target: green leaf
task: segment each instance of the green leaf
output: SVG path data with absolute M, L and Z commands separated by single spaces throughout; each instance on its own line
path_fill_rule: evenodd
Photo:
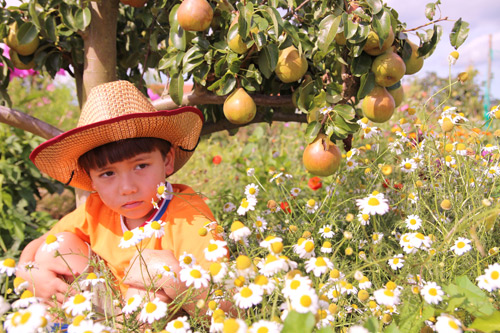
M 283 328 L 281 332 L 284 333 L 307 333 L 312 332 L 315 325 L 315 319 L 314 315 L 310 312 L 306 313 L 298 313 L 297 311 L 291 310 L 287 316 L 284 322 Z
M 277 10 L 277 9 L 272 7 L 268 7 L 267 6 L 266 11 L 270 16 L 273 23 L 273 27 L 274 31 L 276 37 L 280 36 L 283 29 L 283 22 L 280 14 Z
M 375 86 L 375 77 L 374 73 L 370 71 L 370 72 L 361 76 L 360 85 L 360 87 L 358 91 L 357 97 L 359 100 L 365 97 Z
M 71 7 L 64 3 L 61 3 L 60 6 L 59 10 L 61 19 L 64 25 L 68 27 L 71 30 L 75 32 L 78 30 L 75 26 L 75 24 L 74 17 L 72 12 Z
M 426 6 L 425 11 L 425 15 L 428 20 L 433 20 L 433 18 L 436 12 L 436 4 L 434 3 L 428 3 Z
M 373 19 L 373 27 L 375 31 L 379 37 L 379 44 L 381 48 L 383 44 L 389 35 L 391 26 L 391 16 L 389 10 L 384 8 L 384 10 L 375 15 Z
M 38 13 L 36 9 L 37 4 L 39 6 L 36 2 L 37 1 L 32 1 L 34 2 L 30 2 L 29 5 L 28 9 L 31 21 L 34 25 L 35 24 L 38 29 L 41 29 L 41 25 L 38 17 Z
M 273 44 L 268 45 L 264 46 L 259 55 L 258 63 L 260 71 L 264 74 L 265 77 L 269 79 L 274 71 L 276 67 L 279 55 L 279 51 L 277 45 Z
M 334 39 L 341 21 L 341 16 L 328 15 L 321 21 L 319 25 L 318 42 L 319 49 L 324 52 L 326 52 Z
M 352 74 L 356 76 L 360 76 L 369 72 L 371 68 L 372 64 L 372 60 L 373 61 L 371 56 L 364 52 L 358 57 L 354 58 L 354 59 L 351 66 L 351 70 Z
M 351 105 L 345 104 L 339 104 L 334 106 L 333 110 L 344 119 L 349 120 L 353 119 L 355 115 L 355 111 L 353 107 Z
M 442 30 L 441 26 L 439 26 L 435 25 L 433 29 L 430 29 L 426 31 L 426 35 L 421 35 L 419 36 L 423 37 L 424 42 L 422 45 L 418 50 L 418 51 L 419 56 L 430 56 L 436 48 L 437 44 L 442 32 Z
M 19 28 L 19 30 L 17 36 L 16 36 L 20 45 L 23 45 L 28 44 L 37 38 L 38 38 L 38 29 L 33 23 L 29 22 L 24 22 Z
M 232 92 L 236 86 L 236 78 L 233 76 L 235 75 L 227 74 L 223 77 L 220 89 L 215 93 L 220 96 L 226 95 Z
M 91 18 L 91 13 L 89 7 L 84 7 L 86 8 L 78 8 L 75 14 L 75 27 L 79 30 L 83 31 L 90 24 Z
M 169 88 L 169 94 L 172 99 L 176 104 L 180 106 L 182 104 L 184 80 L 182 76 L 182 73 L 178 73 L 171 77 Z
M 386 333 L 402 333 L 399 329 L 396 323 L 394 322 L 393 322 L 388 326 L 387 326 L 383 332 Z
M 468 23 L 464 21 L 463 22 L 461 18 L 460 19 L 456 21 L 450 34 L 450 41 L 452 46 L 456 49 L 464 43 L 468 36 L 469 30 L 469 23 Z
M 352 20 L 347 19 L 345 20 L 344 21 L 344 35 L 346 39 L 349 39 L 353 37 L 356 33 L 359 25 L 357 22 L 353 22 Z
M 307 142 L 311 142 L 316 138 L 320 131 L 322 127 L 321 123 L 317 121 L 313 121 L 309 123 L 306 129 L 305 134 Z
M 372 13 L 375 14 L 379 13 L 383 8 L 383 5 L 381 1 L 379 0 L 366 0 L 367 3 L 372 10 Z
M 499 332 L 498 331 L 500 327 L 500 311 L 495 311 L 494 313 L 488 316 L 478 317 L 474 320 L 472 324 L 468 326 L 468 327 L 472 329 L 476 329 L 486 333 L 497 332 Z
M 379 331 L 379 323 L 376 317 L 371 317 L 370 316 L 363 326 L 371 333 L 378 333 Z

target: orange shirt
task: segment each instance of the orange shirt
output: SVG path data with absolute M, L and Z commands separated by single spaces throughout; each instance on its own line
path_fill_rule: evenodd
M 105 261 L 113 274 L 120 283 L 123 278 L 126 269 L 137 250 L 135 246 L 123 249 L 118 246 L 123 236 L 120 215 L 113 211 L 104 204 L 97 193 L 93 193 L 87 198 L 86 203 L 64 217 L 52 228 L 51 233 L 71 232 L 90 245 L 92 251 Z M 196 194 L 189 186 L 178 184 L 172 184 L 174 195 L 161 219 L 167 224 L 164 226 L 165 234 L 162 238 L 151 238 L 143 240 L 140 244 L 141 248 L 161 250 L 168 249 L 172 251 L 177 259 L 185 252 L 193 255 L 200 266 L 207 270 L 210 264 L 205 258 L 204 249 L 208 247 L 210 239 L 220 239 L 210 232 L 204 237 L 198 235 L 198 230 L 209 222 L 213 222 L 214 218 L 210 210 L 201 197 Z

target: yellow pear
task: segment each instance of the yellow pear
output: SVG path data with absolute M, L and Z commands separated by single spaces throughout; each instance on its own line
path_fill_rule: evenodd
M 372 90 L 368 95 L 364 97 L 361 108 L 365 117 L 374 122 L 378 123 L 382 123 L 388 121 L 392 116 L 395 108 L 395 104 L 394 99 L 385 87 L 375 86 Z
M 228 41 L 228 45 L 230 49 L 236 53 L 241 54 L 245 53 L 248 49 L 247 45 L 243 41 L 243 39 L 239 33 L 237 33 L 234 38 L 233 38 Z M 230 28 L 231 30 L 231 27 L 235 24 L 232 24 Z
M 307 61 L 304 55 L 300 56 L 298 51 L 293 45 L 287 48 L 280 51 L 278 60 L 275 72 L 278 77 L 282 82 L 287 83 L 295 82 L 302 78 L 307 71 L 308 67 Z
M 10 48 L 15 50 L 19 54 L 23 56 L 27 56 L 33 54 L 39 46 L 39 39 L 38 35 L 32 40 L 25 44 L 20 44 L 17 38 L 18 30 L 18 26 L 17 22 L 13 22 L 9 27 L 10 28 L 9 33 L 5 40 L 5 42 Z
M 344 46 L 342 45 L 346 45 L 347 41 L 343 32 L 340 32 L 336 34 L 335 38 L 335 42 L 339 45 Z
M 18 53 L 15 50 L 11 48 L 9 51 L 9 56 L 11 61 L 16 68 L 24 70 L 31 69 L 35 67 L 35 63 L 33 58 L 29 63 L 26 64 L 20 60 Z
M 379 55 L 383 53 L 390 48 L 394 41 L 394 34 L 391 26 L 388 36 L 380 48 L 380 40 L 378 35 L 374 30 L 370 31 L 368 35 L 367 40 L 362 50 L 370 55 L 375 56 Z
M 371 70 L 375 75 L 375 82 L 379 85 L 385 87 L 389 87 L 397 83 L 405 75 L 406 67 L 404 62 L 400 56 L 392 51 L 389 51 L 385 53 L 376 57 L 372 64 Z
M 225 116 L 231 123 L 240 125 L 245 124 L 251 121 L 255 117 L 256 111 L 256 105 L 251 96 L 242 88 L 238 88 L 229 95 L 226 99 L 223 106 L 223 111 Z
M 318 176 L 331 176 L 339 168 L 342 158 L 339 148 L 333 143 L 329 139 L 325 134 L 320 133 L 313 142 L 306 147 L 303 153 L 303 163 L 306 169 L 311 173 Z
M 387 89 L 388 91 L 394 99 L 395 104 L 395 108 L 396 107 L 400 106 L 404 98 L 404 91 L 402 86 L 397 87 L 399 88 L 393 89 Z
M 412 42 L 408 40 L 407 43 L 411 46 L 412 52 L 410 58 L 405 61 L 406 69 L 405 74 L 409 75 L 417 73 L 423 66 L 424 62 L 424 58 L 418 56 L 418 46 Z
M 213 17 L 213 10 L 209 3 L 205 0 L 184 0 L 179 7 L 177 11 L 177 19 L 179 24 L 184 30 L 189 31 L 204 31 L 209 27 Z

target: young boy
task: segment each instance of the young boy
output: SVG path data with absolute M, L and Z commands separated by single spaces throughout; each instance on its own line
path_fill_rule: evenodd
M 41 171 L 66 184 L 88 191 L 92 191 L 85 204 L 63 218 L 45 235 L 29 243 L 21 254 L 20 266 L 27 262 L 34 261 L 36 268 L 28 272 L 21 268 L 17 273 L 29 282 L 36 296 L 48 300 L 54 296 L 59 304 L 64 303 L 68 290 L 68 282 L 86 270 L 90 253 L 95 254 L 106 263 L 119 285 L 124 297 L 129 287 L 144 288 L 145 269 L 154 275 L 153 268 L 167 266 L 179 276 L 179 257 L 185 253 L 193 254 L 197 264 L 208 270 L 209 265 L 203 251 L 217 235 L 210 233 L 206 237 L 199 236 L 198 230 L 214 220 L 212 213 L 202 199 L 188 186 L 165 183 L 165 178 L 180 169 L 192 155 L 198 143 L 203 121 L 202 113 L 194 107 L 186 107 L 175 110 L 157 111 L 141 92 L 127 81 L 116 81 L 97 86 L 91 91 L 83 108 L 77 128 L 71 130 L 43 143 L 32 152 L 30 158 Z M 137 259 L 137 246 L 126 247 L 135 228 L 151 226 L 154 221 L 164 221 L 163 234 L 160 238 L 153 237 L 140 241 L 141 259 Z M 173 278 L 164 278 L 159 293 L 165 301 L 172 300 L 187 287 Z M 62 239 L 58 250 L 63 256 L 54 256 L 54 252 L 47 251 L 47 237 Z M 159 196 L 158 186 L 164 183 L 166 191 Z M 185 309 L 192 313 L 195 306 L 192 302 Z

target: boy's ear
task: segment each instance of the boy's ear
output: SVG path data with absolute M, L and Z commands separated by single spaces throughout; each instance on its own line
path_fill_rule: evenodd
M 175 154 L 174 149 L 170 149 L 166 156 L 165 157 L 165 176 L 168 176 L 172 174 L 174 170 L 174 168 Z

